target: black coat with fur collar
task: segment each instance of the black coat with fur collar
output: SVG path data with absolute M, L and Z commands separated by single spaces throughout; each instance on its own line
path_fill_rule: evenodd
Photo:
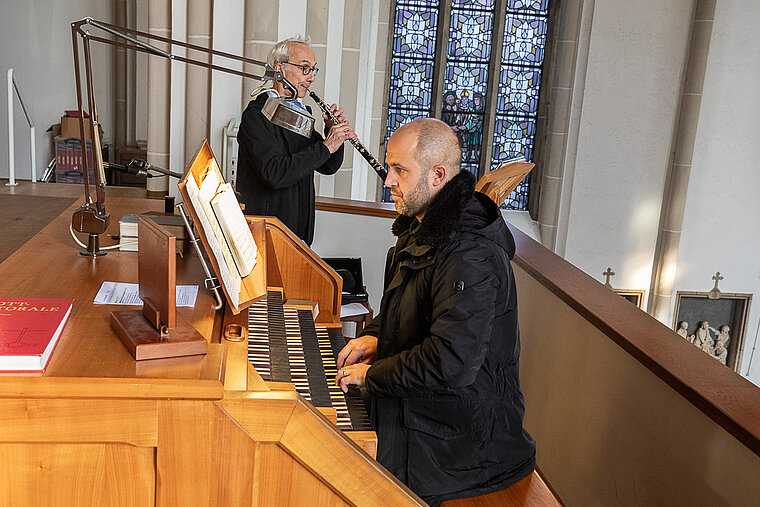
M 519 383 L 518 359 L 520 351 L 516 291 L 510 260 L 514 254 L 514 240 L 495 204 L 485 195 L 474 192 L 474 178 L 463 170 L 436 195 L 420 224 L 415 218 L 400 216 L 392 226 L 398 242 L 389 252 L 385 276 L 385 289 L 379 314 L 363 333 L 378 337 L 378 356 L 366 374 L 366 389 L 372 398 L 372 416 L 378 436 L 378 461 L 429 503 L 484 494 L 506 487 L 531 473 L 535 465 L 535 443 L 523 427 L 524 402 Z

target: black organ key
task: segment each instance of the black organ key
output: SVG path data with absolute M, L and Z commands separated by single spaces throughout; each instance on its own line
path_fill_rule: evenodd
M 325 370 L 319 348 L 312 312 L 308 310 L 298 310 L 298 316 L 301 333 L 301 340 L 303 355 L 305 361 L 308 369 L 309 385 L 312 403 L 316 406 L 325 407 L 333 407 L 327 386 L 330 379 L 326 378 Z
M 356 430 L 370 430 L 371 426 L 365 404 L 358 389 L 350 388 L 347 393 L 343 393 L 350 417 L 352 426 Z M 327 331 L 329 342 L 332 348 L 333 356 L 337 358 L 340 351 L 346 344 L 340 328 L 330 328 L 325 331 Z
M 267 309 L 268 327 L 271 373 L 271 380 L 281 382 L 291 382 L 291 375 L 289 363 L 284 311 L 282 297 L 281 293 L 274 291 L 269 291 L 267 295 Z

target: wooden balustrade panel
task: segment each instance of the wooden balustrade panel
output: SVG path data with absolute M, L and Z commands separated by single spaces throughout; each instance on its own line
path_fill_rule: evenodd
M 154 447 L 156 443 L 157 402 L 153 400 L 106 400 L 52 399 L 0 399 L 0 442 L 118 442 L 137 446 Z
M 160 403 L 158 432 L 157 471 L 159 479 L 157 494 L 158 505 L 166 506 L 207 505 L 251 506 L 255 448 L 255 442 L 232 418 L 213 402 L 201 401 L 168 401 Z
M 551 486 L 566 505 L 602 506 L 675 505 L 756 505 L 760 494 L 760 457 L 590 321 L 519 266 L 515 270 L 520 302 L 521 356 L 520 374 L 526 405 L 525 427 L 536 440 L 538 464 Z M 663 326 L 661 340 L 681 340 L 684 355 L 709 378 L 718 379 L 722 366 Z M 623 299 L 616 318 L 624 311 L 641 312 Z M 729 393 L 725 395 L 729 404 L 740 402 Z
M 28 443 L 0 443 L 0 505 L 27 506 L 56 506 L 67 507 L 84 505 L 123 506 L 127 507 L 155 505 L 155 450 L 151 447 L 138 447 L 124 444 Z
M 258 505 L 264 506 L 273 505 L 301 505 L 305 504 L 323 507 L 339 507 L 349 505 L 340 494 L 332 489 L 284 450 L 275 444 L 260 444 L 257 449 L 254 480 L 254 496 Z

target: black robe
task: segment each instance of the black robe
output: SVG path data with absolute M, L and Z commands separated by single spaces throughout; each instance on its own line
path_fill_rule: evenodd
M 245 214 L 277 217 L 293 232 L 310 246 L 314 235 L 315 207 L 314 170 L 326 175 L 336 174 L 342 163 L 344 150 L 342 146 L 332 155 L 325 145 L 321 135 L 315 131 L 309 139 L 270 123 L 261 112 L 268 95 L 264 93 L 250 102 L 243 113 L 237 139 L 239 146 L 236 188 L 245 207 Z

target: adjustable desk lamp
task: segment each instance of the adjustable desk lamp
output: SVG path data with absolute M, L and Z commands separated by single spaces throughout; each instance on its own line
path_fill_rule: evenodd
M 99 247 L 99 235 L 105 232 L 110 222 L 110 216 L 105 207 L 105 175 L 98 126 L 98 121 L 92 76 L 90 46 L 90 41 L 121 47 L 236 75 L 264 81 L 273 80 L 280 82 L 297 96 L 297 90 L 283 75 L 264 62 L 179 41 L 94 20 L 89 17 L 71 24 L 76 90 L 77 96 L 84 181 L 85 202 L 72 215 L 72 226 L 76 231 L 89 234 L 87 249 L 80 251 L 81 255 L 96 257 L 107 253 Z M 196 51 L 259 66 L 265 70 L 262 76 L 168 53 L 136 38 L 137 36 L 170 44 L 175 44 Z M 267 104 L 272 112 L 268 117 L 272 123 L 307 137 L 311 135 L 314 119 L 297 108 L 291 106 L 280 98 L 270 97 Z M 78 37 L 82 39 L 90 131 L 92 135 L 92 144 L 96 195 L 93 203 L 89 185 L 89 162 L 86 155 L 85 116 L 80 75 Z M 84 29 L 85 24 L 113 35 L 121 40 L 110 39 L 94 36 Z M 149 168 L 176 177 L 181 175 L 154 167 Z

